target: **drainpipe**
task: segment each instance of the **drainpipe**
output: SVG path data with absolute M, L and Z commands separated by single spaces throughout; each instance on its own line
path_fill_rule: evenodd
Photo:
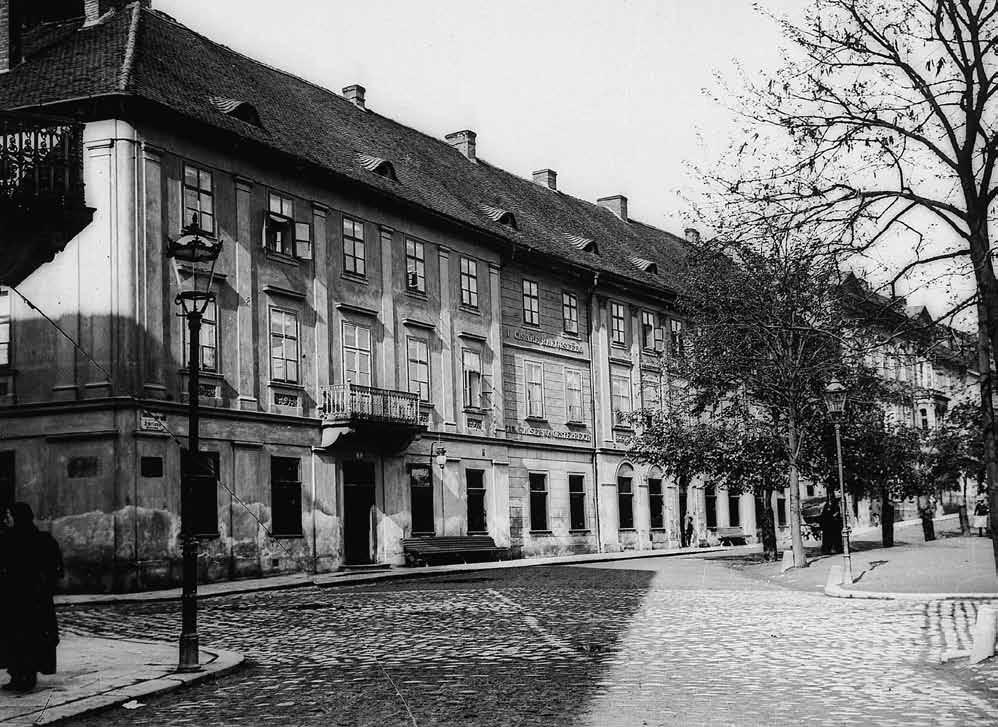
M 593 426 L 593 444 L 591 457 L 593 477 L 595 532 L 597 540 L 597 552 L 602 553 L 604 549 L 602 538 L 600 516 L 600 499 L 601 485 L 599 481 L 597 456 L 599 429 L 597 421 L 597 414 L 595 384 L 596 370 L 596 357 L 594 353 L 593 314 L 596 310 L 596 300 L 595 293 L 599 279 L 599 271 L 593 273 L 592 285 L 588 291 L 590 322 L 590 390 L 591 410 Z

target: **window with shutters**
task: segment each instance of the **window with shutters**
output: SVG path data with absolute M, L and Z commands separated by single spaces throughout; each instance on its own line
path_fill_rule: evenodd
M 582 372 L 576 369 L 565 369 L 565 376 L 566 398 L 566 419 L 570 422 L 582 422 L 584 419 L 583 404 L 583 379 Z
M 372 386 L 371 365 L 371 329 L 345 320 L 342 327 L 343 335 L 343 353 L 344 381 L 365 386 Z
M 661 353 L 665 351 L 665 328 L 661 325 L 663 320 L 659 319 L 654 330 L 654 348 L 657 352 Z
M 535 281 L 524 279 L 522 283 L 523 305 L 523 319 L 525 324 L 535 326 L 540 325 L 539 308 L 539 286 Z
M 430 398 L 430 386 L 428 352 L 428 344 L 426 340 L 417 338 L 409 337 L 407 341 L 408 374 L 409 378 L 409 392 L 418 394 L 421 401 L 428 402 Z
M 460 276 L 461 304 L 468 307 L 477 309 L 479 304 L 478 297 L 478 266 L 477 261 L 464 257 L 460 257 Z
M 215 217 L 212 172 L 189 164 L 184 164 L 183 194 L 183 215 L 181 223 L 183 228 L 193 224 L 197 226 L 198 231 L 205 235 L 215 235 Z
M 469 534 L 483 534 L 487 532 L 486 504 L 485 499 L 486 492 L 485 488 L 484 471 L 475 469 L 467 469 L 466 474 L 467 500 L 467 518 Z
M 655 314 L 649 311 L 641 311 L 641 340 L 642 348 L 646 350 L 653 350 L 655 346 Z
M 611 403 L 615 414 L 615 423 L 623 423 L 626 415 L 630 413 L 632 409 L 631 400 L 631 384 L 630 375 L 623 373 L 617 373 L 611 376 Z
M 425 271 L 425 256 L 424 243 L 406 237 L 406 287 L 409 292 L 425 293 L 426 288 Z
M 618 477 L 617 483 L 618 497 L 618 525 L 620 530 L 630 530 L 634 528 L 633 504 L 633 481 L 631 477 Z
M 586 522 L 584 475 L 569 475 L 570 523 L 571 530 L 579 531 L 587 529 Z
M 268 211 L 265 227 L 266 246 L 268 250 L 291 257 L 294 252 L 294 245 L 293 241 L 294 233 L 294 204 L 292 199 L 274 192 L 269 192 Z
M 301 537 L 303 533 L 302 526 L 302 492 L 300 468 L 301 464 L 300 458 L 271 456 L 271 532 L 276 537 Z
M 482 407 L 482 371 L 481 356 L 479 352 L 468 349 L 462 349 L 462 360 L 464 380 L 464 407 L 477 409 Z
M 543 366 L 539 362 L 525 361 L 524 365 L 526 384 L 526 417 L 531 418 L 544 418 L 544 410 Z
M 298 317 L 296 312 L 271 307 L 270 312 L 271 372 L 271 380 L 277 382 L 298 384 L 300 379 L 299 368 L 299 340 Z
M 343 250 L 343 268 L 345 274 L 361 277 L 366 277 L 366 247 L 364 233 L 365 226 L 363 222 L 344 216 L 342 222 Z
M 199 366 L 202 371 L 218 373 L 218 321 L 217 317 L 218 313 L 216 301 L 209 301 L 206 305 L 202 317 L 199 338 Z M 187 325 L 182 325 L 182 342 L 183 348 L 182 355 L 183 365 L 189 368 L 190 360 L 189 330 Z
M 548 531 L 547 499 L 548 494 L 546 474 L 540 473 L 529 473 L 530 511 L 530 530 L 540 532 Z
M 650 525 L 651 529 L 664 529 L 664 497 L 661 479 L 653 478 L 649 478 L 648 482 Z
M 575 293 L 567 292 L 563 292 L 563 329 L 566 333 L 573 334 L 578 334 L 579 330 L 578 309 L 578 299 Z
M 622 346 L 626 345 L 626 332 L 625 309 L 623 305 L 612 301 L 610 305 L 611 321 L 611 329 L 610 331 L 612 344 Z

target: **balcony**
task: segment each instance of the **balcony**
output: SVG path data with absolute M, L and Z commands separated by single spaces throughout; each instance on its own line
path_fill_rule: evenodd
M 16 112 L 0 112 L 0 281 L 15 286 L 42 264 L 50 260 L 91 221 L 94 211 L 84 205 L 82 124 L 52 117 Z
M 383 453 L 394 453 L 405 449 L 425 428 L 420 422 L 419 397 L 412 393 L 347 383 L 330 387 L 322 392 L 322 446 L 328 448 L 334 447 Z

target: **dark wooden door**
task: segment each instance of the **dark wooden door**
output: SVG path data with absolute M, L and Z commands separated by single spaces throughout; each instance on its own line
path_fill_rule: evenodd
M 371 551 L 371 516 L 372 508 L 375 504 L 374 467 L 373 463 L 363 462 L 344 462 L 344 561 L 349 564 L 363 564 L 372 562 Z

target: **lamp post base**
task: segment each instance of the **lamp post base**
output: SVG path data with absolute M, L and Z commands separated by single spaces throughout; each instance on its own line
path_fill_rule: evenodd
M 198 636 L 195 632 L 194 634 L 182 634 L 180 638 L 179 651 L 180 657 L 177 672 L 185 673 L 201 671 L 202 667 L 199 663 L 199 640 Z
M 851 585 L 853 581 L 849 537 L 851 532 L 849 528 L 844 528 L 842 532 L 843 547 L 842 564 L 842 584 L 847 585 Z

